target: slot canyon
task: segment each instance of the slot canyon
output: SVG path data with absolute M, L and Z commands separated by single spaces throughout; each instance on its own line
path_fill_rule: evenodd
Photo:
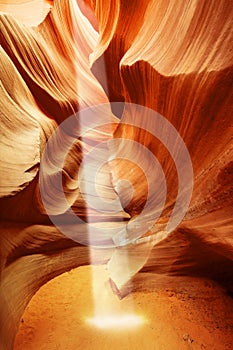
M 233 90 L 233 3 L 229 0 L 0 0 L 0 75 L 1 79 L 0 112 L 1 123 L 0 160 L 0 350 L 101 350 L 105 349 L 164 350 L 231 350 L 233 346 Z

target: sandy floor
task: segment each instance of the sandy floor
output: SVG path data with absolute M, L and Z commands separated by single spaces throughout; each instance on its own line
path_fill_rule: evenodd
M 186 290 L 170 288 L 161 288 L 153 292 L 143 293 L 132 293 L 122 300 L 113 295 L 108 283 L 108 277 L 104 267 L 81 267 L 56 278 L 41 288 L 32 300 L 24 314 L 16 340 L 14 350 L 53 350 L 100 349 L 167 350 L 194 350 L 198 349 L 219 350 L 232 350 L 233 336 L 233 300 L 222 291 L 217 285 L 210 281 L 186 278 Z M 93 276 L 95 281 L 93 286 Z M 97 324 L 92 324 L 96 320 Z

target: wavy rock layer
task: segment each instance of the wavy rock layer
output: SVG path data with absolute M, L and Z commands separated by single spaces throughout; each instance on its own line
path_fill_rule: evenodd
M 58 0 L 47 2 L 52 8 L 45 19 L 32 11 L 36 22 L 29 22 L 22 15 L 22 7 L 10 0 L 8 5 L 0 3 L 1 14 L 1 109 L 0 198 L 2 223 L 1 232 L 1 349 L 12 349 L 20 318 L 27 304 L 38 289 L 49 280 L 67 270 L 85 264 L 108 263 L 109 274 L 118 293 L 127 293 L 127 283 L 130 279 L 134 289 L 153 288 L 153 274 L 172 275 L 184 274 L 211 277 L 231 288 L 231 273 L 233 266 L 233 247 L 232 240 L 233 225 L 232 100 L 232 32 L 231 28 L 232 8 L 229 0 L 211 1 L 134 1 L 114 0 L 78 1 Z M 159 127 L 143 108 L 135 109 L 126 105 L 112 103 L 118 101 L 135 104 L 150 108 L 159 113 L 176 128 L 186 145 L 192 161 L 194 179 L 192 197 L 188 211 L 179 226 L 169 231 L 167 226 L 179 192 L 179 180 L 173 158 L 164 145 L 146 129 Z M 53 141 L 45 163 L 50 175 L 42 185 L 49 199 L 47 204 L 54 217 L 67 211 L 62 200 L 63 193 L 74 212 L 88 222 L 95 222 L 102 232 L 92 243 L 104 244 L 114 241 L 126 246 L 106 249 L 91 249 L 66 236 L 53 226 L 44 207 L 39 188 L 39 169 L 45 145 L 55 130 L 59 130 L 57 139 Z M 150 197 L 158 204 L 155 211 L 153 206 L 141 215 L 143 208 L 147 208 L 150 179 L 154 171 L 149 158 L 129 147 L 129 143 L 142 145 L 160 162 L 166 180 L 167 190 L 164 206 L 160 205 L 162 179 L 156 172 L 154 181 L 158 184 L 158 192 Z M 100 154 L 100 160 L 106 160 L 95 178 L 96 194 L 92 193 L 92 174 L 96 159 L 92 157 L 80 183 L 76 184 L 83 160 L 89 154 L 92 147 L 105 141 L 105 147 Z M 98 113 L 98 104 L 105 104 L 100 125 L 94 128 L 87 122 L 85 108 L 90 107 L 94 117 Z M 77 138 L 76 129 L 57 128 L 79 110 L 77 119 L 85 134 Z M 70 139 L 74 141 L 66 154 L 61 171 L 63 190 L 59 189 L 59 151 Z M 105 200 L 103 211 L 88 208 L 88 200 L 94 199 L 98 204 L 100 197 Z M 189 176 L 183 167 L 184 194 L 190 189 Z M 88 243 L 86 224 L 79 224 L 83 242 Z M 131 116 L 140 121 L 142 128 L 130 125 Z M 153 224 L 153 216 L 161 210 L 160 220 Z M 105 227 L 111 227 L 113 234 L 105 236 Z M 163 132 L 169 141 L 169 128 L 164 128 Z M 124 228 L 126 236 L 117 235 Z M 133 243 L 130 238 L 136 235 L 138 239 Z M 114 200 L 114 207 L 107 203 Z M 128 269 L 123 263 L 128 260 Z M 150 221 L 153 225 L 145 229 Z M 69 216 L 65 225 L 69 226 Z

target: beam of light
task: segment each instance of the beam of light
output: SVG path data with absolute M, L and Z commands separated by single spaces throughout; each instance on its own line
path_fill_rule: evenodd
M 92 269 L 92 285 L 93 311 L 93 317 L 86 318 L 86 323 L 100 329 L 129 329 L 138 327 L 144 323 L 145 319 L 141 316 L 136 314 L 134 307 L 134 303 L 132 295 L 128 295 L 127 300 L 127 308 L 125 309 L 121 301 L 114 295 L 108 282 L 108 277 L 106 275 L 100 275 L 94 265 L 95 263 L 95 256 L 92 248 L 91 250 L 93 235 L 93 231 L 92 233 L 90 224 L 88 227 L 89 246 L 90 244 L 89 255 L 90 262 Z M 98 59 L 98 68 L 101 73 L 101 80 L 106 94 L 108 95 L 107 86 L 107 77 L 105 64 L 103 56 Z M 88 179 L 92 170 L 89 163 L 84 165 L 83 172 L 83 178 Z M 83 87 L 79 80 L 80 73 L 77 69 L 76 73 L 77 75 L 77 95 L 83 88 Z M 128 255 L 126 253 L 121 261 L 127 271 L 129 268 Z M 84 17 L 76 3 L 76 9 L 79 19 Z M 84 181 L 84 193 L 89 193 L 88 188 L 85 188 L 89 184 Z M 91 214 L 89 216 L 89 209 L 87 205 L 86 210 L 86 219 L 90 218 Z M 95 35 L 96 45 L 98 44 L 99 34 L 95 31 Z M 77 28 L 74 28 L 74 32 L 78 40 L 77 33 Z M 84 25 L 86 19 L 82 19 Z M 78 63 L 79 59 L 80 58 L 76 57 Z M 82 117 L 82 113 L 80 113 L 80 118 Z M 116 213 L 118 208 L 116 204 Z M 111 109 L 109 109 L 109 110 L 111 114 Z

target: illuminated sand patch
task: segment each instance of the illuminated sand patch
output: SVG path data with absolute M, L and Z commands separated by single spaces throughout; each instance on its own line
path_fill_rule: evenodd
M 59 350 L 74 350 L 78 349 L 93 350 L 109 349 L 114 350 L 125 349 L 144 350 L 187 350 L 190 346 L 193 350 L 208 349 L 228 350 L 232 349 L 232 326 L 233 322 L 231 310 L 232 306 L 232 300 L 224 294 L 222 290 L 210 281 L 201 279 L 182 278 L 176 292 L 172 291 L 171 284 L 164 280 L 165 287 L 156 291 L 140 292 L 134 292 L 120 300 L 117 296 L 112 293 L 107 281 L 108 277 L 105 266 L 85 266 L 66 273 L 52 280 L 41 288 L 32 299 L 23 316 L 16 339 L 14 350 L 40 350 L 44 349 Z M 97 318 L 93 301 L 92 278 L 92 269 L 99 278 L 99 292 L 102 287 L 102 295 L 99 294 L 99 310 L 103 320 Z M 109 327 L 105 328 L 107 322 L 109 323 Z M 134 311 L 132 314 L 132 302 Z M 127 320 L 130 324 L 126 325 Z
M 135 328 L 143 324 L 144 322 L 144 318 L 133 314 L 127 314 L 125 315 L 121 315 L 97 316 L 93 318 L 87 319 L 87 323 L 101 329 L 109 329 L 117 327 L 118 330 Z

